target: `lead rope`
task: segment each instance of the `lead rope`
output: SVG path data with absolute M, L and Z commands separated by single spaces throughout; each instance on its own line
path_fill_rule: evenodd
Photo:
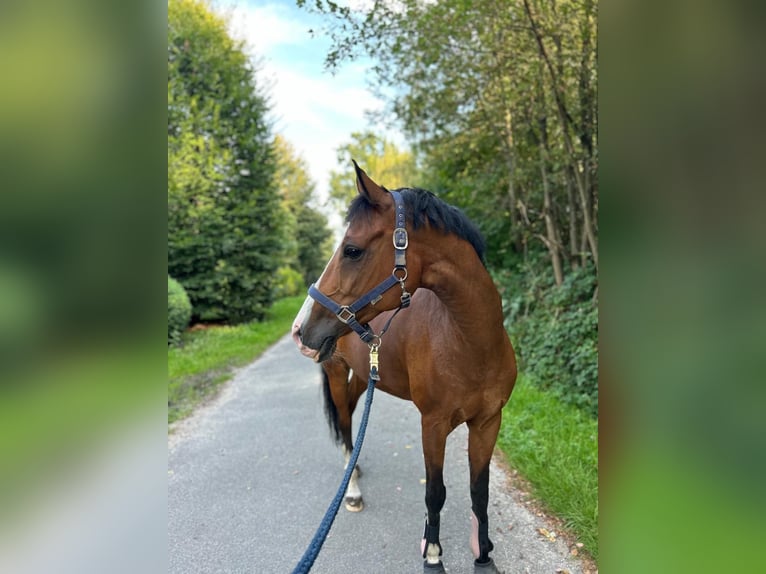
M 406 250 L 408 246 L 408 237 L 405 225 L 404 203 L 399 191 L 391 191 L 395 205 L 395 227 L 392 239 L 395 250 L 395 268 L 390 276 L 350 306 L 340 306 L 327 296 L 323 294 L 313 285 L 309 288 L 309 296 L 334 313 L 340 321 L 352 328 L 368 346 L 370 350 L 370 372 L 364 411 L 354 446 L 338 491 L 329 506 L 312 540 L 298 564 L 292 574 L 304 574 L 308 573 L 317 557 L 334 521 L 354 470 L 362 447 L 372 402 L 375 383 L 380 380 L 378 352 L 383 336 L 389 328 L 394 317 L 403 309 L 410 305 L 411 295 L 407 290 L 405 284 L 408 275 L 406 265 Z M 374 304 L 382 298 L 383 293 L 395 285 L 400 284 L 401 290 L 400 305 L 388 320 L 382 330 L 376 335 L 368 325 L 362 326 L 356 320 L 355 313 L 368 304 Z M 403 275 L 398 275 L 396 271 L 402 271 Z
M 368 346 L 370 350 L 369 360 L 370 368 L 365 406 L 354 446 L 341 483 L 310 543 L 292 574 L 307 574 L 318 556 L 336 516 L 354 470 L 361 450 L 365 435 L 376 382 L 380 380 L 379 367 L 379 349 L 382 342 L 382 337 L 387 331 L 396 315 L 410 304 L 411 296 L 407 291 L 404 282 L 406 275 L 399 280 L 402 291 L 400 305 L 387 321 L 382 330 L 376 335 L 372 334 Z
M 378 351 L 380 344 L 380 336 L 377 336 L 377 342 L 369 345 L 370 351 L 370 375 L 368 379 L 367 393 L 364 410 L 357 436 L 347 467 L 337 493 L 331 502 L 312 540 L 298 564 L 293 571 L 293 574 L 307 574 L 310 570 L 318 555 L 333 523 L 345 494 L 352 474 L 355 468 L 363 443 L 373 397 L 375 382 L 379 380 Z

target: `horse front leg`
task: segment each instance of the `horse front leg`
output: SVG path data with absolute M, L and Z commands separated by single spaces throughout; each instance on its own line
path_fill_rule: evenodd
M 449 431 L 443 423 L 433 423 L 424 417 L 422 421 L 422 438 L 426 477 L 426 484 L 425 501 L 427 510 L 424 533 L 421 543 L 421 550 L 424 561 L 424 573 L 445 573 L 444 567 L 440 558 L 443 552 L 439 539 L 440 523 L 440 514 L 446 499 L 446 489 L 443 479 L 443 467 L 445 452 L 446 438 Z
M 348 466 L 353 449 L 352 431 L 351 427 L 352 415 L 365 384 L 353 374 L 347 386 L 347 417 L 343 416 L 343 421 L 340 426 L 343 444 L 343 450 L 345 462 L 344 471 Z M 358 464 L 357 464 L 351 475 L 344 499 L 344 504 L 347 510 L 351 512 L 361 512 L 364 508 L 364 503 L 358 480 L 361 476 L 361 470 Z
M 468 421 L 469 436 L 470 493 L 472 502 L 471 533 L 470 545 L 475 558 L 474 567 L 475 572 L 488 573 L 495 573 L 499 572 L 489 554 L 495 548 L 489 536 L 488 511 L 490 463 L 501 421 L 501 413 L 499 412 L 489 418 L 482 421 Z
M 358 464 L 351 475 L 344 499 L 344 504 L 346 509 L 351 512 L 361 512 L 364 508 L 364 503 L 361 491 L 358 484 L 358 480 L 361 474 Z M 347 468 L 350 458 L 352 449 L 345 446 L 343 448 L 345 461 L 344 470 Z
M 364 387 L 354 375 L 349 376 L 351 372 L 347 364 L 341 360 L 335 358 L 322 364 L 322 371 L 324 375 L 324 385 L 325 411 L 334 437 L 341 445 L 345 461 L 344 469 L 347 468 L 353 448 L 352 431 L 352 415 Z M 344 501 L 346 509 L 352 512 L 358 512 L 364 509 L 363 499 L 358 483 L 358 479 L 361 474 L 358 464 L 352 474 L 347 489 Z

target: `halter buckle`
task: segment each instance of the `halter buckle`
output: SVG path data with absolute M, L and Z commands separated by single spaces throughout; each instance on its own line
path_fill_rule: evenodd
M 402 227 L 397 227 L 394 231 L 392 236 L 393 244 L 396 249 L 406 250 L 408 246 L 408 235 L 406 229 Z
M 335 315 L 342 323 L 347 324 L 352 320 L 355 319 L 355 313 L 351 311 L 348 306 L 342 306 Z

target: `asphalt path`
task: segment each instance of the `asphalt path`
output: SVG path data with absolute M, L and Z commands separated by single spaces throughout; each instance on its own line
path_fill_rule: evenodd
M 318 366 L 301 355 L 287 335 L 255 362 L 239 371 L 218 398 L 175 427 L 168 441 L 168 511 L 169 571 L 174 574 L 213 573 L 272 574 L 291 573 L 313 536 L 343 476 L 343 456 L 331 439 L 323 411 Z M 361 513 L 350 513 L 342 507 L 311 573 L 334 574 L 413 574 L 423 572 L 419 549 L 425 512 L 423 464 L 418 410 L 410 403 L 376 391 L 364 446 L 359 461 L 363 474 L 359 481 L 366 507 Z M 512 495 L 512 486 L 503 468 L 492 462 L 489 516 L 496 565 L 508 574 L 583 573 L 583 567 L 560 536 L 553 542 L 538 531 L 552 526 Z M 470 517 L 466 427 L 461 425 L 448 439 L 444 473 L 448 496 L 441 517 L 442 558 L 448 574 L 473 573 L 473 558 L 469 547 Z M 355 420 L 361 419 L 362 399 Z

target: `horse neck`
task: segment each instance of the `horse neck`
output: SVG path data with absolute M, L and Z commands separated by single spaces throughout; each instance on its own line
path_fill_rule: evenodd
M 480 260 L 473 247 L 466 241 L 454 235 L 444 235 L 432 230 L 424 243 L 426 248 L 423 253 L 421 280 L 422 286 L 434 292 L 445 306 L 462 332 L 471 334 L 471 339 L 482 345 L 486 343 L 485 337 L 505 336 L 503 327 L 502 306 L 497 290 L 488 272 Z

